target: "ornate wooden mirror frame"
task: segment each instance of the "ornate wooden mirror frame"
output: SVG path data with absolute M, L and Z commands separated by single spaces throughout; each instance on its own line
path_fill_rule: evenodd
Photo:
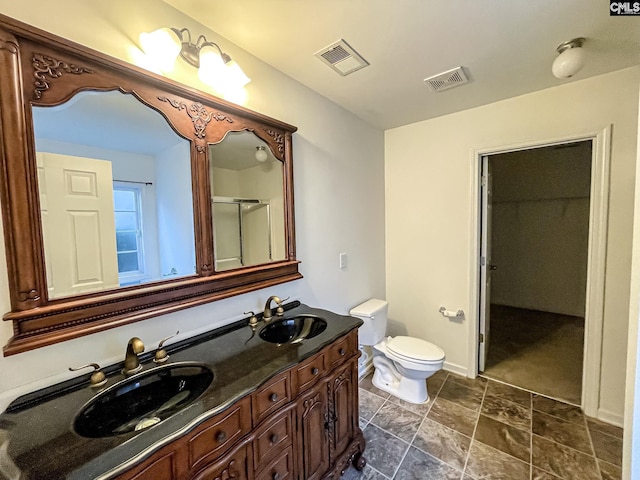
M 4 348 L 4 355 L 14 354 L 182 309 L 300 278 L 295 252 L 292 152 L 292 137 L 295 127 L 176 83 L 95 51 L 4 16 L 0 16 L 0 162 L 0 188 L 10 292 L 11 310 L 3 319 L 14 323 L 14 336 Z M 82 90 L 109 91 L 115 90 L 131 95 L 163 115 L 178 135 L 190 141 L 195 241 L 196 273 L 188 277 L 58 299 L 48 299 L 31 106 L 60 105 Z M 208 150 L 207 144 L 220 142 L 229 131 L 250 131 L 267 143 L 275 157 L 283 163 L 284 189 L 285 244 L 286 258 L 282 261 L 221 272 L 215 272 Z

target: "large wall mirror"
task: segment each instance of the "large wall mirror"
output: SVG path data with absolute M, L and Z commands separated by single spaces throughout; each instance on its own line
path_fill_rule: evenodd
M 0 15 L 0 119 L 2 207 L 12 309 L 3 318 L 13 322 L 15 335 L 3 349 L 6 356 L 192 306 L 300 278 L 295 253 L 291 137 L 295 127 L 156 76 L 112 58 Z

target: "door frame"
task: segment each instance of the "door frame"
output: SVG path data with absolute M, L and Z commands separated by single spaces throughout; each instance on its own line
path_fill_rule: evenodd
M 588 416 L 598 417 L 601 375 L 601 360 L 607 236 L 608 222 L 611 124 L 600 129 L 564 135 L 555 138 L 537 139 L 523 142 L 475 149 L 472 153 L 471 166 L 471 207 L 472 217 L 470 237 L 473 248 L 470 254 L 470 285 L 469 296 L 473 310 L 469 312 L 469 358 L 468 371 L 473 378 L 478 375 L 479 361 L 480 297 L 481 197 L 481 158 L 485 156 L 588 140 L 592 141 L 592 150 L 587 277 L 585 315 L 585 335 L 584 344 L 581 407 Z

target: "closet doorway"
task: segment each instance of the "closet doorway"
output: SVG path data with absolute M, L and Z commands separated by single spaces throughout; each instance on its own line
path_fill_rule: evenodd
M 582 404 L 586 312 L 587 308 L 593 153 L 593 139 L 583 140 L 482 156 L 481 216 L 480 309 L 479 370 L 484 376 L 577 405 Z

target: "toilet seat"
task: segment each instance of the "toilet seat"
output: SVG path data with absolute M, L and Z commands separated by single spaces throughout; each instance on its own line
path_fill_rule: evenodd
M 439 347 L 427 341 L 413 337 L 403 336 L 396 336 L 386 343 L 386 349 L 388 354 L 402 360 L 422 364 L 432 364 L 441 363 L 445 357 L 445 352 Z

